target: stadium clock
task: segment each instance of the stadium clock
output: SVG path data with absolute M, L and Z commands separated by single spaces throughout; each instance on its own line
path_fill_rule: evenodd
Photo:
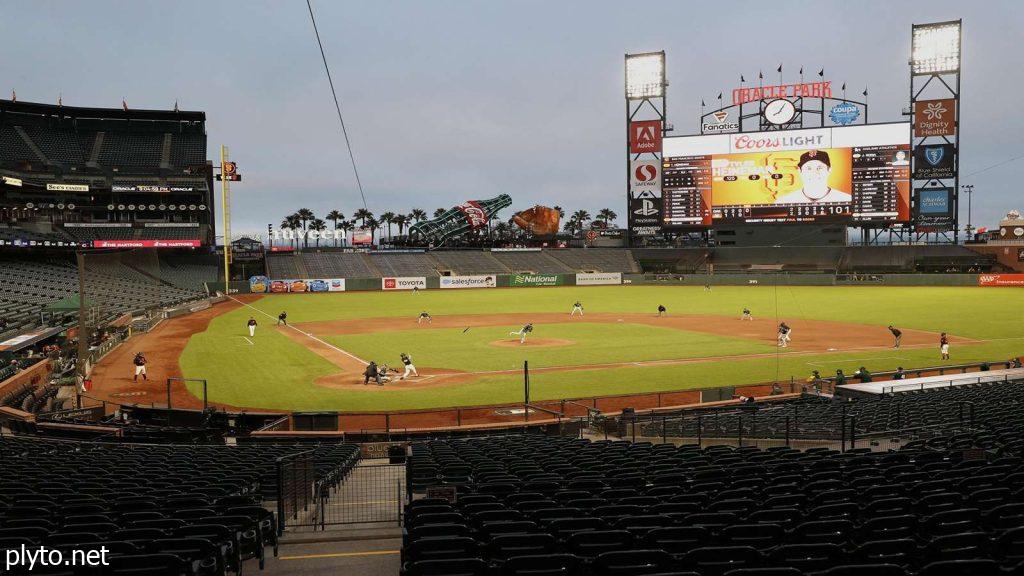
M 784 99 L 776 99 L 766 103 L 763 114 L 766 121 L 775 125 L 783 125 L 788 123 L 794 118 L 796 111 L 794 104 L 788 100 Z

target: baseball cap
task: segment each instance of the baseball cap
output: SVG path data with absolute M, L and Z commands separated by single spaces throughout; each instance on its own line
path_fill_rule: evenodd
M 820 161 L 829 167 L 831 167 L 830 158 L 826 152 L 818 150 L 809 150 L 801 155 L 798 162 L 798 167 L 801 167 L 807 163 L 814 160 Z

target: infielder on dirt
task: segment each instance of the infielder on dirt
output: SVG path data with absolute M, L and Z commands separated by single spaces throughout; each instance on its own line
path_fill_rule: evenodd
M 257 327 L 257 322 L 254 317 L 250 317 L 247 323 L 248 330 L 250 338 L 254 336 L 256 327 Z
M 667 308 L 663 305 L 659 305 L 657 309 L 658 314 L 656 315 L 659 317 L 665 316 L 667 312 Z
M 578 299 L 573 305 L 572 312 L 571 310 L 570 317 L 574 316 L 578 311 L 581 316 L 585 314 L 581 303 Z
M 509 333 L 510 336 L 519 336 L 521 345 L 526 342 L 527 334 L 533 331 L 533 327 L 532 323 L 527 323 L 518 331 Z
M 788 343 L 790 342 L 791 333 L 792 329 L 784 322 L 779 324 L 778 333 L 778 346 L 783 348 L 788 347 Z
M 286 311 L 282 311 L 278 316 L 277 321 L 277 325 L 279 325 L 283 324 L 287 326 L 288 325 L 287 320 L 287 313 Z
M 894 344 L 893 348 L 899 348 L 901 343 L 902 333 L 900 330 L 892 325 L 889 325 L 888 328 L 894 338 Z
M 428 312 L 424 311 L 420 313 L 420 314 L 417 321 L 418 324 L 422 323 L 422 321 L 426 320 L 430 325 L 432 322 L 432 318 Z
M 741 320 L 753 321 L 754 319 L 751 313 L 750 309 L 745 307 L 746 308 L 743 308 Z
M 411 358 L 408 354 L 403 352 L 400 355 L 401 360 L 405 367 L 404 372 L 400 379 L 403 380 L 411 374 L 418 377 L 418 373 L 415 366 L 413 364 Z

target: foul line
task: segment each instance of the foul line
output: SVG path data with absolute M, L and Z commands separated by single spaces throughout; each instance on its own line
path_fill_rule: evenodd
M 249 337 L 241 336 L 241 338 L 245 339 L 248 343 L 250 345 L 254 346 L 254 343 Z
M 340 353 L 345 355 L 365 365 L 370 364 L 368 362 L 309 333 L 295 327 L 289 324 L 285 324 L 285 326 Z M 242 305 L 252 309 L 275 321 L 275 317 L 247 303 L 241 301 L 229 295 L 228 298 Z

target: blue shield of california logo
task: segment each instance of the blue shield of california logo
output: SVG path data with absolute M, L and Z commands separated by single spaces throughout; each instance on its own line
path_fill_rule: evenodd
M 941 161 L 944 155 L 944 149 L 941 147 L 936 147 L 932 148 L 926 148 L 924 152 L 925 152 L 925 158 L 929 164 L 933 166 L 937 166 Z

